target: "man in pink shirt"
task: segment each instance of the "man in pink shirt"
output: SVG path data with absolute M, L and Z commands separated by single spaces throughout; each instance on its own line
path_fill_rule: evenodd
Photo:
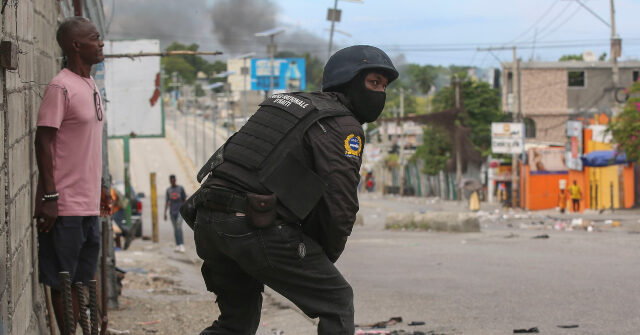
M 102 49 L 104 45 L 96 28 L 89 20 L 77 16 L 64 21 L 58 29 L 56 38 L 67 60 L 67 66 L 47 85 L 38 116 L 35 145 L 39 176 L 34 217 L 37 221 L 39 248 L 39 272 L 41 282 L 51 287 L 53 304 L 56 317 L 61 333 L 63 328 L 62 296 L 57 274 L 62 271 L 70 272 L 72 283 L 81 282 L 86 283 L 94 278 L 100 245 L 100 234 L 97 216 L 109 214 L 111 196 L 107 188 L 101 188 L 102 164 L 102 135 L 104 115 L 99 91 L 90 75 L 91 66 L 104 60 Z M 73 301 L 76 323 L 79 313 L 77 294 L 74 290 Z

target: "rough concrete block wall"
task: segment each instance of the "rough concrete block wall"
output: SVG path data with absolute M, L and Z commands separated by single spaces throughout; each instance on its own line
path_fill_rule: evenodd
M 3 187 L 0 198 L 0 334 L 46 334 L 45 308 L 43 287 L 38 283 L 37 264 L 37 237 L 35 227 L 31 219 L 37 178 L 37 169 L 33 144 L 38 109 L 46 84 L 59 70 L 59 51 L 55 39 L 55 32 L 59 17 L 58 2 L 49 0 L 8 1 L 2 20 L 1 29 L 2 40 L 15 43 L 19 50 L 17 71 L 1 69 L 0 94 L 0 145 L 3 149 L 3 154 L 0 158 L 0 183 Z
M 523 115 L 534 120 L 536 124 L 536 140 L 543 141 L 558 142 L 562 142 L 566 141 L 565 130 L 565 121 L 567 120 L 568 106 L 567 88 L 568 82 L 567 72 L 563 69 L 521 69 L 521 93 L 522 103 L 521 103 Z

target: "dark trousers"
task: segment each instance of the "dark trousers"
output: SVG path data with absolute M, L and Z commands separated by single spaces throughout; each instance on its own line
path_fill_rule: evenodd
M 572 208 L 574 212 L 579 212 L 580 210 L 580 199 L 572 199 Z
M 200 335 L 226 335 L 255 334 L 259 325 L 262 302 L 263 285 L 265 284 L 291 301 L 311 318 L 319 318 L 318 335 L 354 335 L 354 323 L 353 294 L 352 289 L 334 265 L 329 261 L 321 247 L 309 237 L 303 234 L 300 226 L 278 222 L 269 228 L 257 229 L 250 225 L 244 216 L 217 212 L 199 207 L 194 235 L 197 253 L 204 261 L 202 272 L 208 290 L 215 293 L 221 314 L 211 326 L 202 331 Z

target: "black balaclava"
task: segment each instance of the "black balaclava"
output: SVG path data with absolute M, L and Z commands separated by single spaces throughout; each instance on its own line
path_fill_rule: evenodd
M 346 85 L 344 92 L 349 99 L 353 107 L 353 113 L 360 123 L 366 123 L 375 121 L 382 112 L 386 101 L 386 92 L 373 91 L 366 88 L 364 78 L 372 71 L 362 71 Z

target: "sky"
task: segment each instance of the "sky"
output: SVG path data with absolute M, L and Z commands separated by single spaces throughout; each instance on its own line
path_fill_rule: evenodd
M 512 50 L 488 52 L 475 50 L 479 47 L 518 45 L 518 56 L 524 60 L 554 61 L 564 54 L 574 54 L 589 50 L 598 55 L 609 51 L 610 28 L 578 4 L 576 0 L 427 0 L 364 0 L 360 3 L 340 0 L 337 5 L 342 11 L 342 21 L 336 24 L 336 29 L 349 35 L 336 32 L 334 39 L 336 45 L 368 44 L 377 46 L 388 52 L 393 57 L 403 57 L 409 62 L 422 64 L 447 65 L 472 65 L 480 67 L 499 67 L 499 61 L 511 61 Z M 294 43 L 314 44 L 313 53 L 326 58 L 330 23 L 326 19 L 327 9 L 334 6 L 334 0 L 251 0 L 256 3 L 269 4 L 275 13 L 276 24 L 289 29 L 282 35 L 275 38 L 282 41 L 285 46 Z M 615 0 L 617 34 L 623 39 L 622 60 L 640 58 L 640 33 L 637 22 L 637 16 L 640 11 L 640 0 Z M 209 23 L 207 28 L 204 24 L 195 24 L 197 33 L 183 33 L 182 38 L 192 37 L 208 48 L 220 47 Z M 609 0 L 581 0 L 606 22 L 610 21 Z M 204 11 L 213 9 L 217 0 L 200 0 Z M 249 51 L 261 52 L 261 50 L 233 50 L 228 56 Z M 138 4 L 157 0 L 135 0 Z M 201 17 L 207 18 L 211 16 L 199 13 Z M 306 34 L 294 34 L 301 31 Z M 104 0 L 108 7 L 109 0 Z
M 518 53 L 523 60 L 557 60 L 562 54 L 575 53 L 591 50 L 597 55 L 609 50 L 610 28 L 574 1 L 560 0 L 402 0 L 363 0 L 362 4 L 338 0 L 338 6 L 342 11 L 342 21 L 335 26 L 353 37 L 336 34 L 337 41 L 343 45 L 356 44 L 370 44 L 378 46 L 391 53 L 404 53 L 408 61 L 427 64 L 473 64 L 479 66 L 497 66 L 497 58 L 507 62 L 512 58 L 512 50 L 494 52 L 496 57 L 487 52 L 474 51 L 478 47 L 513 45 L 517 43 L 530 48 L 522 48 Z M 331 25 L 326 19 L 326 10 L 335 3 L 330 0 L 279 0 L 280 10 L 279 15 L 285 23 L 328 36 L 328 32 L 323 30 Z M 637 16 L 640 11 L 640 0 L 615 0 L 617 33 L 623 38 L 623 58 L 637 58 L 640 54 L 640 35 Z M 592 0 L 583 2 L 606 21 L 610 21 L 609 0 Z M 581 47 L 568 47 L 548 48 L 551 44 L 563 45 L 572 44 Z M 532 48 L 535 31 L 538 48 L 534 52 Z M 434 51 L 436 47 L 448 51 Z M 459 48 L 467 50 L 450 51 Z

